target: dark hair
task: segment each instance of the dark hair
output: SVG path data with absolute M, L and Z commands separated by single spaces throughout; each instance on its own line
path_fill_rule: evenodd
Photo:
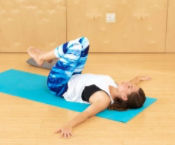
M 122 110 L 120 111 L 134 108 L 138 108 L 142 107 L 142 106 L 144 103 L 146 99 L 145 94 L 142 88 L 139 88 L 138 92 L 134 92 L 128 95 L 127 98 L 129 98 L 125 101 L 120 98 L 116 97 L 114 100 L 114 103 L 109 106 L 108 109 L 113 110 Z

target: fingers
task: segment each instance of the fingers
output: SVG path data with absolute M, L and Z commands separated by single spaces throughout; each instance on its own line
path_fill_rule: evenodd
M 140 76 L 141 78 L 141 80 L 151 80 L 152 78 L 148 76 Z
M 61 135 L 61 137 L 66 138 L 70 138 L 72 135 L 73 134 L 69 131 L 64 131 L 61 129 L 60 129 L 54 133 L 56 133 L 56 134 L 60 133 Z
M 62 132 L 61 135 L 63 138 L 69 138 L 73 135 L 69 132 Z
M 148 76 L 147 77 L 146 75 L 145 80 L 151 80 L 152 78 Z

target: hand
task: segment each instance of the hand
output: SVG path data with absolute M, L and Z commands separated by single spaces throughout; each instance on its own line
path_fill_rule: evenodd
M 55 132 L 56 134 L 60 133 L 62 137 L 66 138 L 70 138 L 72 135 L 72 127 L 65 126 L 59 129 Z
M 143 81 L 151 80 L 152 78 L 148 76 L 139 76 L 140 80 Z

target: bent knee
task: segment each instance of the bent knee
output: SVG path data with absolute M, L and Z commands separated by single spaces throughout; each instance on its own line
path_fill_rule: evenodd
M 88 38 L 83 36 L 84 37 L 81 37 L 79 42 L 80 42 L 83 48 L 84 49 L 88 47 L 89 46 L 89 42 Z

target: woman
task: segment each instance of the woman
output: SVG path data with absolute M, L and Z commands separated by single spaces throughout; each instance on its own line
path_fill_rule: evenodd
M 88 54 L 89 46 L 89 42 L 86 37 L 82 37 L 75 40 L 73 40 L 59 46 L 53 50 L 49 52 L 42 52 L 38 49 L 30 48 L 28 50 L 28 54 L 35 60 L 38 65 L 42 65 L 44 61 L 50 61 L 56 58 L 59 59 L 53 67 L 50 72 L 48 76 L 47 84 L 49 89 L 51 93 L 55 94 L 56 96 L 63 97 L 65 100 L 83 103 L 89 103 L 90 105 L 85 111 L 81 113 L 76 116 L 70 121 L 55 133 L 61 133 L 62 136 L 67 138 L 72 136 L 72 129 L 76 126 L 85 121 L 89 118 L 102 111 L 106 109 L 119 110 L 125 110 L 131 108 L 137 108 L 141 107 L 144 103 L 146 98 L 143 90 L 137 86 L 140 82 L 145 80 L 149 80 L 151 78 L 144 76 L 139 76 L 129 81 L 123 82 L 116 84 L 112 78 L 107 75 L 85 74 L 81 74 L 86 62 Z

